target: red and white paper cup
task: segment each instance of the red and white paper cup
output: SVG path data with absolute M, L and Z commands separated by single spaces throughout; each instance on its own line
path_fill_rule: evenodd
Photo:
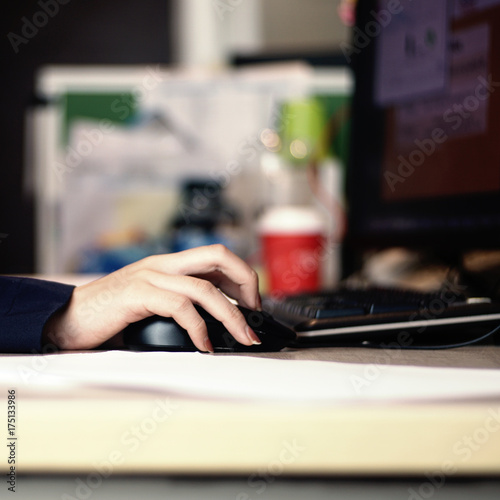
M 281 294 L 292 294 L 315 291 L 321 288 L 323 255 L 325 242 L 325 224 L 323 218 L 313 207 L 301 206 L 282 206 L 269 209 L 260 220 L 259 229 L 263 267 L 266 275 L 267 287 L 267 293 L 272 295 Z

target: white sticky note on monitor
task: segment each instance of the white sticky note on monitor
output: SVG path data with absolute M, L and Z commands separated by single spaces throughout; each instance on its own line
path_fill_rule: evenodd
M 430 138 L 436 129 L 442 129 L 447 138 L 465 137 L 485 133 L 487 129 L 488 108 L 490 96 L 487 89 L 488 75 L 490 71 L 488 57 L 490 50 L 490 28 L 488 24 L 482 23 L 477 25 L 458 30 L 450 36 L 450 74 L 447 92 L 431 98 L 410 102 L 396 107 L 396 138 L 399 145 L 405 147 L 415 147 L 415 138 Z M 479 92 L 479 98 L 475 95 Z
M 401 1 L 398 9 L 394 10 L 392 0 L 379 0 L 379 13 L 383 10 L 394 13 L 381 31 L 376 52 L 378 72 L 375 76 L 375 94 L 376 102 L 383 106 L 411 99 L 424 94 L 436 92 L 444 89 L 447 83 L 448 53 L 447 47 L 448 39 L 448 13 L 447 2 L 437 2 L 433 0 L 420 0 L 416 3 L 409 0 Z M 380 20 L 385 16 L 379 16 Z

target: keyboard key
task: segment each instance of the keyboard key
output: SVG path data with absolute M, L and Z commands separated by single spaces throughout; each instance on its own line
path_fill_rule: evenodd
M 366 314 L 365 308 L 354 308 L 328 309 L 324 309 L 318 308 L 314 317 L 318 319 L 323 318 L 329 318 L 342 317 L 362 315 Z

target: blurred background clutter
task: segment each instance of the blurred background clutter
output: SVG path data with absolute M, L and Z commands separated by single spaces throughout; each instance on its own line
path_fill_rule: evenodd
M 326 0 L 295 1 L 279 0 L 99 0 L 31 0 L 13 4 L 4 17 L 3 59 L 2 170 L 0 224 L 0 272 L 56 274 L 78 272 L 105 273 L 152 253 L 169 252 L 215 242 L 222 242 L 253 265 L 260 267 L 259 222 L 275 207 L 304 207 L 315 210 L 324 224 L 326 246 L 331 254 L 342 237 L 343 178 L 347 155 L 352 76 L 341 47 L 349 37 L 354 1 Z M 329 258 L 325 281 L 336 280 L 335 261 Z

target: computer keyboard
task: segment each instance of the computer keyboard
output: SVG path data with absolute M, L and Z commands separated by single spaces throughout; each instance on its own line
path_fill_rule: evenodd
M 408 310 L 413 310 L 430 306 L 433 301 L 439 301 L 447 304 L 451 302 L 463 304 L 468 299 L 461 293 L 435 292 L 429 293 L 393 288 L 371 287 L 367 288 L 343 288 L 333 292 L 327 292 L 289 296 L 277 302 L 283 309 L 293 314 L 309 318 L 324 318 L 392 312 Z
M 264 298 L 264 308 L 277 319 L 296 331 L 301 345 L 310 344 L 339 345 L 398 340 L 402 333 L 410 333 L 413 342 L 440 343 L 452 341 L 476 334 L 478 327 L 490 328 L 500 324 L 500 305 L 487 297 L 469 297 L 458 287 L 448 287 L 432 292 L 423 292 L 405 289 L 374 286 L 355 287 L 351 286 L 344 286 L 333 291 L 286 296 L 279 298 Z

